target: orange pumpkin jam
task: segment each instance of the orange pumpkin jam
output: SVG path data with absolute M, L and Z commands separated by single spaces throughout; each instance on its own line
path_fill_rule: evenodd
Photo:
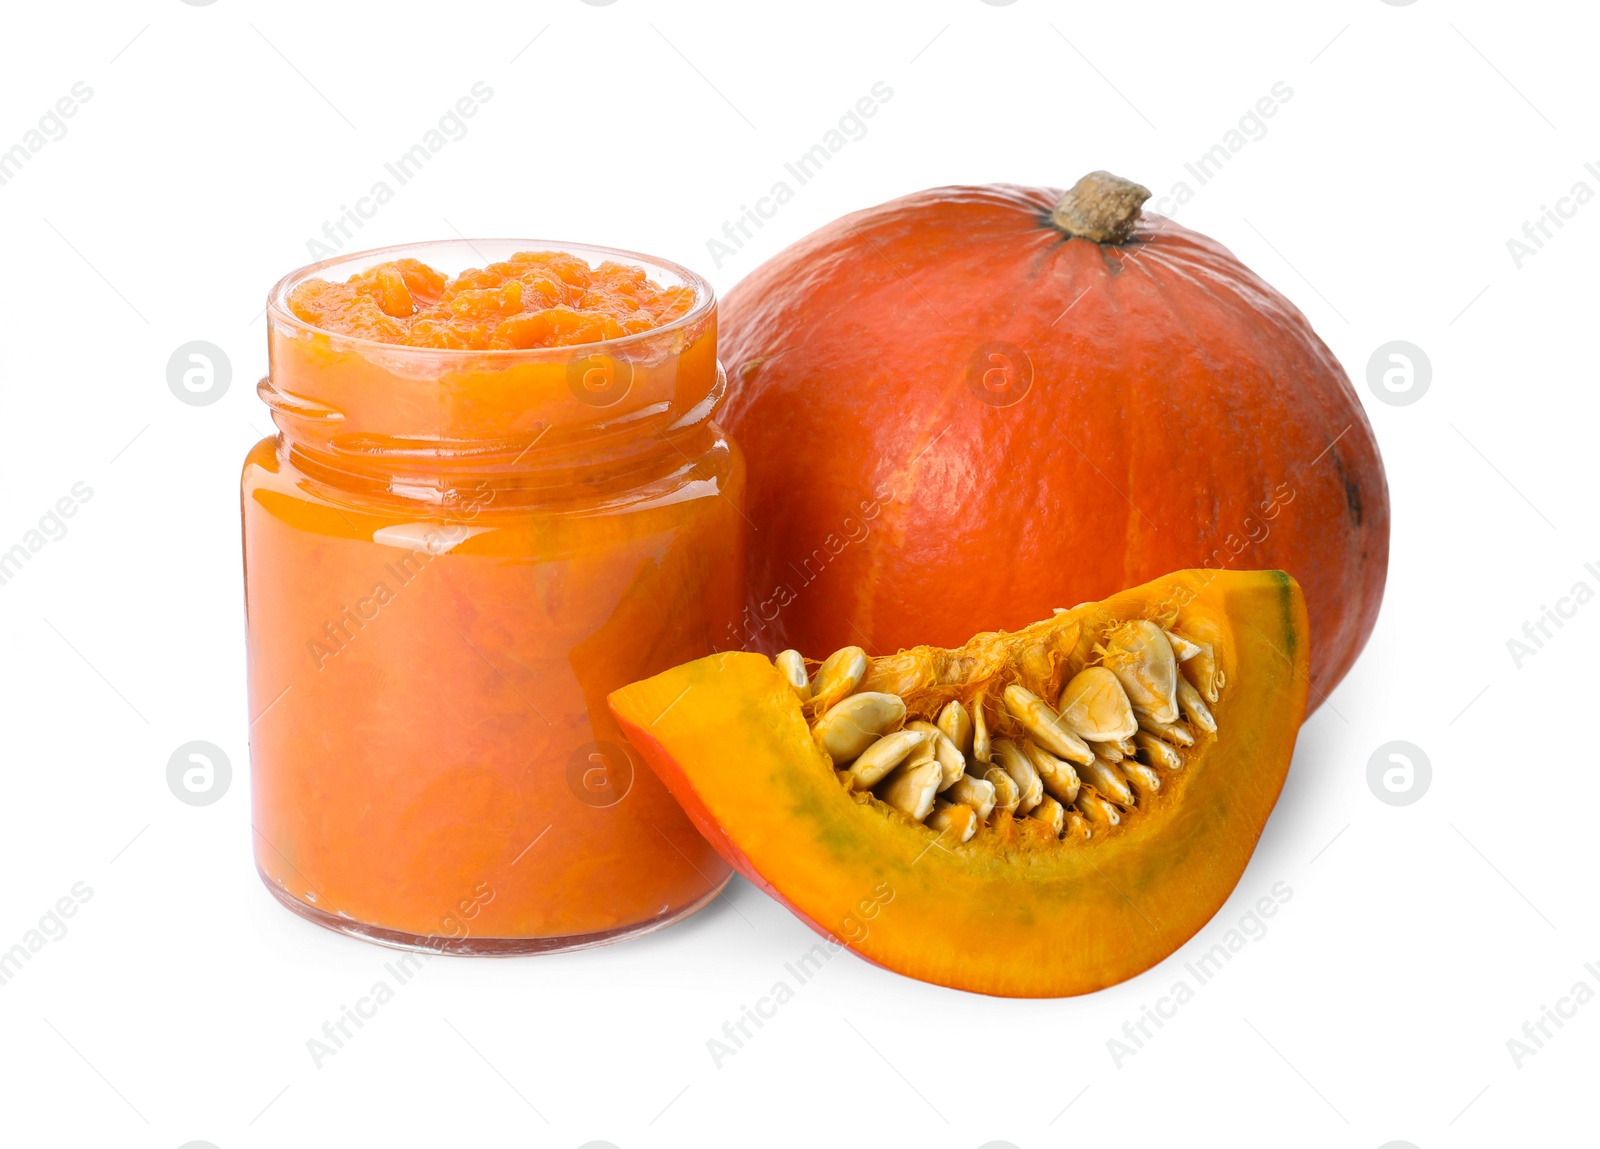
M 452 279 L 414 258 L 384 262 L 337 283 L 315 278 L 301 283 L 289 294 L 288 305 L 297 318 L 325 330 L 393 344 L 476 350 L 503 350 L 576 345 L 614 339 L 650 330 L 686 315 L 695 301 L 695 291 L 685 286 L 661 287 L 642 268 L 606 261 L 593 268 L 584 260 L 561 251 L 522 252 L 488 266 L 462 271 Z

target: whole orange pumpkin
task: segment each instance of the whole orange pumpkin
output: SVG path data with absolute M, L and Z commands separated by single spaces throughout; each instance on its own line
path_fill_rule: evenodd
M 722 356 L 733 377 L 724 422 L 748 455 L 751 538 L 748 607 L 735 646 L 823 651 L 854 643 L 877 655 L 922 642 L 954 646 L 987 625 L 1016 626 L 1181 567 L 1288 570 L 1303 585 L 1311 621 L 1311 705 L 1317 705 L 1348 670 L 1372 630 L 1386 579 L 1390 514 L 1386 481 L 1373 434 L 1344 371 L 1298 309 L 1213 240 L 1140 209 L 1148 190 L 1099 171 L 1067 191 L 1002 185 L 930 189 L 842 218 L 787 248 L 747 276 L 722 303 Z

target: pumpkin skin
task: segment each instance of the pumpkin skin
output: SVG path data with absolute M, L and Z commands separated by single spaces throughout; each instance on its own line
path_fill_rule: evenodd
M 1385 585 L 1390 515 L 1386 481 L 1373 434 L 1346 374 L 1300 312 L 1216 242 L 1155 214 L 1141 215 L 1124 245 L 1069 236 L 1050 222 L 1060 190 L 997 185 L 930 189 L 842 218 L 786 249 L 750 274 L 722 302 L 722 357 L 735 380 L 722 420 L 749 458 L 750 569 L 742 645 L 771 653 L 786 647 L 818 652 L 856 643 L 877 655 L 919 642 L 953 646 L 982 628 L 1015 626 L 1182 567 L 1287 569 L 1304 587 L 1312 625 L 1311 699 L 1313 709 L 1345 674 L 1370 635 Z
M 941 845 L 938 833 L 849 792 L 815 741 L 792 688 L 765 656 L 737 651 L 700 659 L 613 692 L 609 704 L 625 733 L 722 858 L 821 934 L 888 969 L 935 984 L 997 996 L 1058 997 L 1090 992 L 1135 976 L 1173 953 L 1217 912 L 1241 877 L 1286 777 L 1308 693 L 1307 620 L 1300 588 L 1282 572 L 1190 571 L 1172 574 L 1097 604 L 1106 618 L 1143 618 L 1178 600 L 1188 620 L 1201 619 L 1229 683 L 1214 711 L 1219 734 L 1194 751 L 1182 769 L 1163 775 L 1162 790 L 1123 825 L 1080 843 L 1047 840 L 1032 819 L 1009 820 L 993 842 Z

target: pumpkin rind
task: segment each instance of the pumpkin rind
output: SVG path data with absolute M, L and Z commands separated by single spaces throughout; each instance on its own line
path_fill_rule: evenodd
M 1059 190 L 998 186 L 930 189 L 838 220 L 778 254 L 739 283 L 722 303 L 721 354 L 733 380 L 722 421 L 749 456 L 750 575 L 743 643 L 760 650 L 830 650 L 849 643 L 887 651 L 922 641 L 952 646 L 983 627 L 1017 627 L 1062 607 L 1180 568 L 1286 569 L 1304 586 L 1313 624 L 1312 707 L 1345 675 L 1374 626 L 1387 572 L 1390 502 L 1374 436 L 1345 373 L 1303 315 L 1217 242 L 1149 213 L 1123 246 L 1064 236 L 1049 221 Z M 1012 386 L 979 398 L 986 363 Z
M 1057 842 L 1023 820 L 1010 827 L 1004 844 L 942 845 L 936 832 L 897 816 L 844 788 L 811 736 L 794 692 L 768 658 L 754 653 L 727 653 L 687 664 L 611 694 L 610 704 L 624 731 L 724 859 L 818 930 L 884 967 L 936 984 L 1002 996 L 1051 997 L 1088 992 L 1131 977 L 1165 958 L 1209 920 L 1236 885 L 1281 789 L 1305 706 L 1309 666 L 1305 606 L 1297 584 L 1281 572 L 1182 571 L 1100 603 L 1112 617 L 1142 617 L 1179 597 L 1185 618 L 1204 621 L 1230 685 L 1215 710 L 1219 734 L 1170 779 L 1158 799 L 1119 829 L 1087 843 Z

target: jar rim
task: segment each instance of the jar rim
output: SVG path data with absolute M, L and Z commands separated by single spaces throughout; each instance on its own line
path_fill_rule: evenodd
M 268 293 L 266 312 L 269 325 L 311 336 L 323 336 L 354 349 L 369 348 L 385 357 L 415 354 L 418 358 L 487 360 L 502 366 L 570 359 L 576 351 L 624 352 L 640 345 L 670 339 L 678 332 L 696 328 L 716 306 L 715 290 L 704 276 L 678 263 L 627 249 L 561 240 L 461 237 L 418 241 L 337 255 L 299 268 L 283 276 Z M 445 348 L 402 344 L 339 332 L 304 321 L 288 307 L 288 298 L 293 289 L 313 278 L 334 279 L 326 273 L 343 268 L 342 279 L 377 264 L 408 257 L 424 259 L 427 252 L 461 247 L 474 252 L 484 264 L 498 262 L 475 252 L 478 245 L 522 251 L 551 251 L 630 264 L 650 273 L 667 273 L 695 292 L 695 303 L 686 314 L 660 326 L 612 339 L 536 348 L 486 349 Z

